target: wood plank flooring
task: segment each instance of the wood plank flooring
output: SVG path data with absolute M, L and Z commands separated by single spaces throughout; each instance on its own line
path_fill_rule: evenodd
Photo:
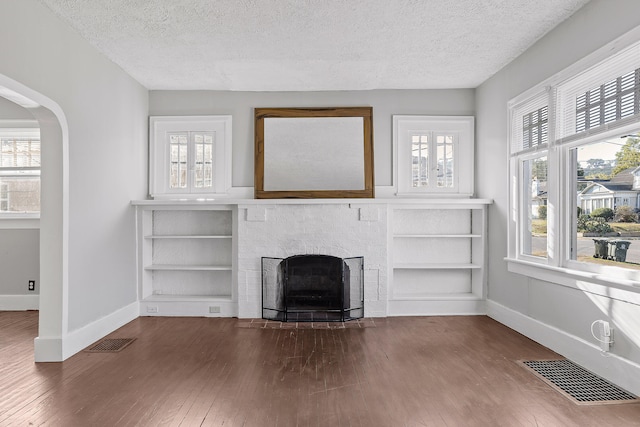
M 0 426 L 363 426 L 640 426 L 640 404 L 577 406 L 517 364 L 520 359 L 556 358 L 560 356 L 487 317 L 411 317 L 376 319 L 373 327 L 333 329 L 241 327 L 243 321 L 236 319 L 188 318 L 139 318 L 108 336 L 114 338 L 137 338 L 130 346 L 118 353 L 80 353 L 61 363 L 33 363 L 33 339 L 37 334 L 37 312 L 0 312 Z

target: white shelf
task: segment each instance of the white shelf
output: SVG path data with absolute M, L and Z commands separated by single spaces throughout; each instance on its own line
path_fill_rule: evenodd
M 143 237 L 146 239 L 230 239 L 233 237 L 230 235 L 148 235 Z
M 229 205 L 186 205 L 146 204 L 136 206 L 139 249 L 140 315 L 167 316 L 202 316 L 227 317 L 237 315 L 236 295 L 233 284 L 236 279 L 233 267 L 236 252 L 234 230 L 236 210 Z M 210 311 L 212 307 L 216 307 L 216 311 Z
M 482 298 L 472 293 L 454 294 L 456 293 L 443 293 L 441 294 L 434 294 L 422 296 L 410 296 L 396 295 L 389 301 L 441 301 L 445 300 L 468 301 L 472 301 L 481 300 Z
M 409 234 L 405 235 L 394 235 L 393 238 L 481 238 L 482 236 L 478 234 Z
M 213 302 L 222 301 L 227 302 L 232 300 L 231 295 L 185 295 L 163 294 L 155 294 L 143 299 L 142 302 Z
M 482 312 L 484 309 L 486 273 L 485 269 L 486 257 L 487 204 L 444 204 L 425 206 L 416 205 L 408 206 L 394 206 L 390 208 L 391 220 L 390 274 L 391 282 L 389 294 L 389 312 L 394 315 L 435 314 L 457 314 Z
M 395 263 L 393 266 L 394 269 L 438 269 L 442 270 L 457 269 L 479 269 L 483 267 L 475 264 L 461 263 L 457 263 L 445 264 L 441 263 L 437 264 L 427 263 Z
M 179 271 L 228 271 L 232 270 L 232 266 L 221 266 L 199 265 L 194 265 L 172 264 L 174 265 L 166 264 L 160 265 L 149 265 L 145 267 L 145 270 L 150 270 Z

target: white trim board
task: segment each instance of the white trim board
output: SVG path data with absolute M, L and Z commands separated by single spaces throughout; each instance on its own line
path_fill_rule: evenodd
M 640 365 L 609 352 L 604 358 L 600 347 L 552 326 L 543 323 L 491 300 L 487 300 L 486 303 L 488 316 L 533 340 L 543 345 L 580 365 L 586 369 L 610 381 L 635 395 L 640 395 Z
M 140 305 L 137 301 L 118 310 L 79 329 L 73 331 L 62 337 L 39 337 L 35 338 L 34 342 L 36 362 L 57 362 L 65 360 L 100 339 L 133 320 L 139 317 Z
M 388 302 L 388 316 L 420 316 L 485 315 L 486 311 L 485 301 L 480 299 L 465 299 L 455 300 L 444 297 L 441 299 L 390 299 Z M 365 303 L 365 311 L 366 309 L 366 301 Z
M 34 295 L 0 295 L 0 311 L 14 311 L 39 310 L 39 303 L 40 299 L 38 294 Z

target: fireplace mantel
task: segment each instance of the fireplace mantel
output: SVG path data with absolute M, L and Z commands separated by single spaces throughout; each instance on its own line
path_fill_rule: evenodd
M 140 315 L 147 316 L 231 316 L 245 318 L 261 318 L 261 256 L 285 258 L 300 253 L 329 255 L 339 257 L 364 256 L 365 317 L 378 317 L 401 315 L 485 314 L 486 238 L 487 207 L 492 201 L 485 199 L 285 199 L 145 200 L 135 201 L 138 247 L 138 271 Z

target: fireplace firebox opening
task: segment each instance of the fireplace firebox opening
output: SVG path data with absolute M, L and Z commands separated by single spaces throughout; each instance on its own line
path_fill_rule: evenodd
M 286 258 L 262 257 L 262 318 L 287 322 L 324 321 L 346 321 L 364 317 L 363 257 L 343 258 L 327 255 L 297 255 Z

